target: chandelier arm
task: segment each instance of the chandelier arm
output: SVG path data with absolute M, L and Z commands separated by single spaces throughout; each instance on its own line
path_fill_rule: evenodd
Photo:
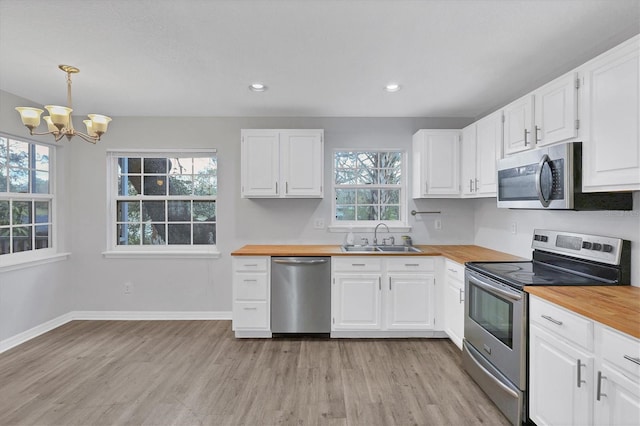
M 74 131 L 74 135 L 79 136 L 84 140 L 91 143 L 96 144 L 99 139 L 99 137 L 94 137 L 78 131 Z
M 53 133 L 55 136 L 55 142 L 61 141 L 59 140 L 68 133 L 64 132 L 60 132 L 57 134 Z
M 30 132 L 30 135 L 34 136 L 38 136 L 51 134 L 56 135 L 61 132 L 56 131 L 40 132 L 34 132 L 32 129 Z

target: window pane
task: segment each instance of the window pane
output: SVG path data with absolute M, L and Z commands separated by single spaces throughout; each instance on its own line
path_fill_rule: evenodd
M 23 226 L 21 227 L 16 227 L 12 228 L 13 246 L 13 252 L 19 252 L 28 251 L 32 249 L 32 226 Z
M 216 243 L 216 225 L 207 223 L 197 223 L 193 225 L 193 244 L 200 245 L 205 245 L 210 244 L 212 245 Z
M 400 168 L 401 158 L 401 152 L 381 152 L 379 155 L 379 168 Z
M 168 224 L 168 244 L 171 245 L 181 244 L 190 245 L 191 243 L 191 224 Z
M 3 137 L 0 137 L 0 166 L 6 166 L 8 162 L 8 139 Z
M 8 170 L 6 166 L 0 165 L 0 192 L 7 192 L 8 188 L 7 183 L 7 170 Z
M 144 223 L 143 226 L 144 235 L 143 242 L 144 245 L 165 245 L 166 243 L 164 237 L 165 233 L 166 235 L 165 228 L 166 224 L 162 223 Z
M 118 177 L 118 195 L 125 196 L 131 196 L 140 194 L 141 182 L 141 177 L 139 176 L 122 175 Z
M 399 169 L 380 169 L 379 174 L 380 184 L 386 184 L 388 185 L 393 184 L 393 185 L 401 183 L 401 174 Z
M 10 253 L 10 235 L 9 228 L 0 228 L 0 255 Z
M 191 220 L 191 201 L 168 201 L 168 222 L 182 221 L 186 221 L 187 222 Z
M 377 206 L 357 206 L 357 220 L 379 220 L 378 215 L 378 210 Z
M 381 208 L 381 220 L 399 220 L 399 206 L 384 206 L 382 207 Z
M 193 221 L 216 221 L 216 203 L 213 201 L 193 201 Z
M 335 169 L 344 168 L 356 168 L 357 166 L 356 157 L 355 153 L 351 152 L 335 152 Z
M 362 152 L 357 154 L 358 164 L 358 168 L 365 169 L 372 169 L 378 166 L 378 152 Z
M 119 157 L 118 160 L 119 170 L 119 174 L 141 174 L 141 159 L 134 157 Z
M 13 215 L 12 213 L 13 220 L 13 225 L 24 224 L 32 224 L 32 201 L 13 201 Z
M 352 185 L 357 183 L 357 174 L 356 169 L 340 169 L 336 171 L 335 183 L 337 184 Z
M 36 236 L 35 234 L 35 249 L 49 248 L 50 244 L 50 238 L 49 225 L 39 225 L 35 227 Z
M 9 168 L 9 192 L 20 193 L 29 193 L 29 172 L 27 169 L 23 169 Z
M 49 173 L 45 171 L 35 171 L 35 184 L 34 193 L 45 194 L 49 193 Z
M 29 166 L 29 143 L 13 140 L 9 140 L 9 165 L 13 167 L 28 168 Z
M 377 179 L 378 169 L 368 169 L 362 168 L 357 170 L 356 184 L 372 184 L 377 183 Z
M 140 245 L 140 237 L 141 225 L 137 224 L 123 224 L 117 226 L 118 230 L 118 245 Z
M 193 192 L 193 183 L 191 175 L 173 175 L 169 177 L 169 195 L 191 195 Z
M 144 176 L 144 195 L 166 195 L 167 191 L 166 186 L 167 188 L 165 176 Z
M 117 204 L 117 222 L 140 222 L 140 206 L 138 201 L 128 202 L 119 201 Z
M 337 206 L 336 209 L 336 220 L 355 220 L 355 206 Z
M 49 171 L 49 164 L 50 148 L 46 146 L 40 145 L 35 145 L 35 154 L 36 152 L 35 166 L 37 170 L 45 171 Z
M 217 175 L 217 159 L 214 157 L 203 157 L 201 158 L 194 158 L 194 174 L 199 175 L 205 174 L 212 175 Z
M 10 224 L 10 218 L 9 209 L 10 209 L 8 200 L 0 200 L 0 226 L 6 226 Z
M 35 201 L 35 223 L 50 223 L 51 219 L 49 213 L 49 202 L 47 201 L 43 202 L 39 201 Z M 36 236 L 37 234 L 37 228 L 36 230 Z
M 167 174 L 168 170 L 168 163 L 167 158 L 143 158 L 144 170 L 144 174 Z
M 195 180 L 194 194 L 200 196 L 213 196 L 217 195 L 217 176 L 203 175 L 196 175 L 194 180 Z
M 380 204 L 399 204 L 400 190 L 381 190 L 381 199 Z
M 357 204 L 378 204 L 378 190 L 376 189 L 368 190 L 370 189 L 357 189 Z
M 143 221 L 162 222 L 166 222 L 165 201 L 143 201 L 142 204 L 143 212 L 144 216 Z
M 336 203 L 341 205 L 342 204 L 355 204 L 355 193 L 356 193 L 355 189 L 336 189 Z
M 170 158 L 169 161 L 169 173 L 173 175 L 180 174 L 193 174 L 193 158 Z

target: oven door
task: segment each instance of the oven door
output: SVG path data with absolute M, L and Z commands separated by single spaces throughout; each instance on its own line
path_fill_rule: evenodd
M 526 390 L 526 298 L 524 292 L 493 280 L 477 272 L 466 269 L 465 276 L 465 311 L 464 334 L 465 340 L 472 346 L 516 386 L 522 390 Z

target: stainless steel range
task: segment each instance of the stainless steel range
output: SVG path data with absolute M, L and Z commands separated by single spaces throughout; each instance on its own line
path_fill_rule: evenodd
M 548 230 L 535 230 L 532 241 L 533 260 L 517 262 L 466 262 L 465 281 L 465 320 L 463 350 L 463 366 L 513 424 L 521 424 L 527 420 L 526 394 L 527 386 L 527 336 L 528 318 L 527 294 L 523 290 L 523 286 L 540 285 L 547 286 L 570 285 L 622 285 L 630 283 L 630 242 L 623 239 Z

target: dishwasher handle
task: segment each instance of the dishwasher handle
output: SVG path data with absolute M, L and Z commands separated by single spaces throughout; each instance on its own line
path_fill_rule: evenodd
M 280 264 L 289 265 L 314 265 L 327 263 L 329 261 L 326 259 L 315 259 L 307 260 L 287 259 L 273 259 L 273 262 Z

